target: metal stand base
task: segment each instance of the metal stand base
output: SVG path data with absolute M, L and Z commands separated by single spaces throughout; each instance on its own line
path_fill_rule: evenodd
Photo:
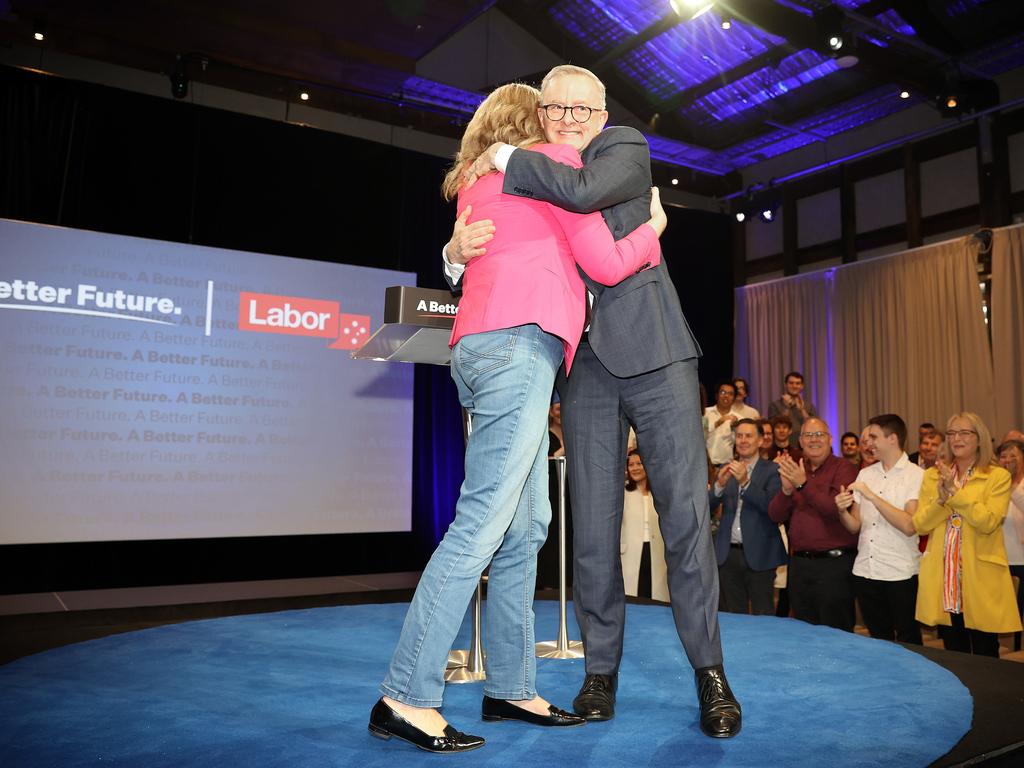
M 582 641 L 568 641 L 565 648 L 561 647 L 561 643 L 554 641 L 536 642 L 536 654 L 538 658 L 575 659 L 585 657 Z
M 537 658 L 574 659 L 585 657 L 582 641 L 569 641 L 567 635 L 566 532 L 566 493 L 566 458 L 562 457 L 551 457 L 550 460 L 555 462 L 559 489 L 558 507 L 559 523 L 559 627 L 557 640 L 537 642 L 535 647 Z
M 463 683 L 481 681 L 487 679 L 484 667 L 485 654 L 482 648 L 481 633 L 481 609 L 482 591 L 481 584 L 485 577 L 477 585 L 473 603 L 473 627 L 471 645 L 469 650 L 454 650 L 449 652 L 447 665 L 444 678 L 446 683 Z

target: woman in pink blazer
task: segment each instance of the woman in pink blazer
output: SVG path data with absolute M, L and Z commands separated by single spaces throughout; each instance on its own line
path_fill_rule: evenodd
M 430 752 L 454 752 L 482 747 L 484 739 L 454 730 L 436 709 L 442 702 L 446 660 L 482 571 L 490 564 L 484 640 L 487 654 L 482 716 L 485 721 L 518 720 L 541 726 L 583 726 L 585 720 L 550 704 L 536 693 L 533 612 L 537 552 L 545 539 L 551 511 L 547 493 L 547 415 L 556 373 L 564 358 L 568 372 L 586 320 L 586 289 L 576 269 L 577 262 L 593 278 L 611 285 L 660 262 L 658 239 L 667 221 L 654 190 L 651 220 L 617 243 L 599 214 L 574 214 L 539 201 L 502 194 L 500 177 L 493 173 L 462 189 L 463 173 L 488 146 L 499 141 L 544 154 L 577 168 L 582 163 L 572 147 L 543 144 L 538 114 L 540 91 L 518 83 L 499 87 L 481 104 L 466 130 L 456 162 L 445 180 L 444 193 L 450 199 L 457 191 L 459 212 L 472 203 L 475 216 L 492 219 L 498 228 L 484 255 L 470 262 L 462 278 L 463 294 L 452 335 L 452 372 L 462 404 L 472 414 L 472 430 L 466 448 L 466 475 L 452 524 L 425 569 L 407 613 L 402 632 L 369 722 L 370 733 L 385 739 L 396 736 Z

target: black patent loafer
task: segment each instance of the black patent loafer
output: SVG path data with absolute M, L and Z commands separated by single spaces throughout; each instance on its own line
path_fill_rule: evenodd
M 617 676 L 587 674 L 578 694 L 573 701 L 573 709 L 575 713 L 588 720 L 599 721 L 605 721 L 611 719 L 614 715 L 615 697 L 617 685 Z
M 405 741 L 422 750 L 435 753 L 452 753 L 472 750 L 484 746 L 485 740 L 480 737 L 462 733 L 449 724 L 445 727 L 443 736 L 432 736 L 414 726 L 380 699 L 372 709 L 368 727 L 369 732 L 376 737 L 386 740 L 393 736 Z
M 567 727 L 583 725 L 587 722 L 584 718 L 562 710 L 550 704 L 548 708 L 548 714 L 540 715 L 526 710 L 507 701 L 490 697 L 485 695 L 482 704 L 482 719 L 486 721 L 515 720 L 534 725 L 550 727 Z
M 695 673 L 697 691 L 700 708 L 700 728 L 706 735 L 715 738 L 729 738 L 734 736 L 740 731 L 742 722 L 741 708 L 728 683 L 721 665 L 697 669 Z

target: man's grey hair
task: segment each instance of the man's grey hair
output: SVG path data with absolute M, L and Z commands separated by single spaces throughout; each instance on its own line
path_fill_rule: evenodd
M 567 64 L 554 67 L 545 75 L 541 85 L 541 92 L 546 91 L 550 83 L 557 78 L 564 76 L 582 76 L 590 78 L 598 88 L 601 104 L 598 106 L 603 110 L 606 106 L 606 89 L 604 84 L 594 73 L 587 69 L 574 65 Z

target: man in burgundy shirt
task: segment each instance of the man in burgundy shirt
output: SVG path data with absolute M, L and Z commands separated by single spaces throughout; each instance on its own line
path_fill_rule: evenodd
M 802 424 L 799 441 L 803 456 L 797 463 L 784 453 L 777 458 L 782 489 L 769 504 L 768 516 L 777 523 L 789 522 L 789 540 L 792 553 L 788 571 L 788 590 L 794 617 L 815 624 L 823 624 L 852 632 L 855 621 L 854 596 L 852 572 L 858 537 L 847 531 L 840 521 L 834 496 L 855 480 L 858 472 L 856 466 L 833 455 L 829 428 L 821 418 L 809 418 Z

